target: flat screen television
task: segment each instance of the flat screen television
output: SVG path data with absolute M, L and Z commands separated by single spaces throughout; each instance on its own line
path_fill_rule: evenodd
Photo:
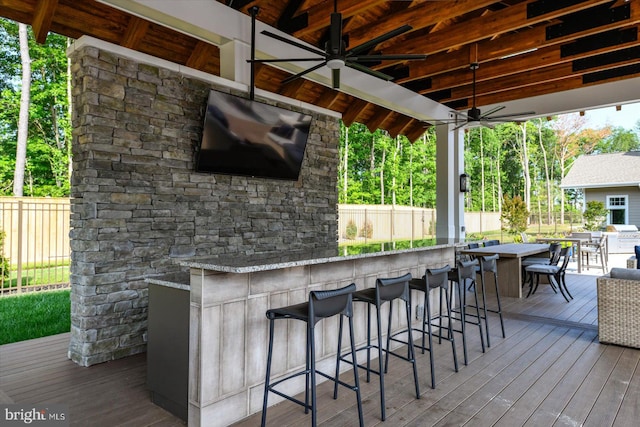
M 202 140 L 196 156 L 196 171 L 203 172 L 294 180 L 298 178 L 310 129 L 311 119 L 310 115 L 287 110 L 282 108 L 211 90 L 208 99 L 205 115 Z

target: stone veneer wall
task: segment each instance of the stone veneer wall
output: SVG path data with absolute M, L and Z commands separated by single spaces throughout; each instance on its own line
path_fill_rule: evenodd
M 179 271 L 179 261 L 187 257 L 232 253 L 259 253 L 337 247 L 337 179 L 339 123 L 337 118 L 310 111 L 314 118 L 299 181 L 289 181 L 194 173 L 194 150 L 201 136 L 203 117 L 209 90 L 215 87 L 213 83 L 187 76 L 171 69 L 145 63 L 93 46 L 82 46 L 71 52 L 74 114 L 71 234 L 72 325 L 69 357 L 79 364 L 86 366 L 145 351 L 145 336 L 148 298 L 145 277 Z M 276 103 L 282 107 L 304 111 L 299 108 Z

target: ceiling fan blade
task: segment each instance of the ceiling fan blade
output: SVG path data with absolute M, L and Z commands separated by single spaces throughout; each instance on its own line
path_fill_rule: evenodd
M 340 69 L 332 69 L 332 86 L 334 89 L 338 89 L 340 86 Z
M 365 66 L 359 64 L 355 62 L 351 62 L 350 60 L 344 63 L 346 66 L 368 74 L 373 76 L 384 80 L 389 81 L 393 79 L 393 77 L 378 71 L 369 68 Z
M 500 119 L 516 117 L 527 116 L 537 114 L 533 111 L 529 111 L 527 112 L 523 112 L 515 113 L 500 115 L 489 117 L 489 119 Z
M 367 55 L 351 56 L 347 58 L 352 61 L 361 62 L 375 62 L 383 60 L 423 60 L 427 58 L 427 55 L 415 54 L 408 54 L 386 55 L 383 54 L 379 55 Z
M 466 123 L 463 123 L 453 128 L 455 129 L 452 130 L 457 130 L 467 126 L 468 124 L 468 122 L 464 122 Z
M 507 107 L 505 106 L 499 106 L 497 107 L 496 107 L 483 114 L 481 114 L 481 118 L 483 118 L 487 117 L 492 114 L 505 108 Z
M 304 62 L 321 61 L 325 61 L 325 57 L 319 57 L 315 58 L 296 58 L 274 59 L 257 59 L 252 60 L 250 59 L 246 62 L 265 63 L 289 62 Z
M 288 83 L 313 71 L 314 71 L 326 65 L 326 61 L 323 61 L 323 62 L 319 64 L 305 70 L 301 72 L 286 78 L 280 83 L 284 84 Z
M 299 48 L 313 53 L 325 57 L 326 53 L 319 49 L 311 47 L 305 45 L 278 35 L 267 30 L 263 30 L 261 33 L 265 35 L 270 37 L 288 44 Z
M 343 55 L 342 48 L 343 43 L 342 38 L 342 14 L 333 12 L 331 16 L 329 34 L 329 38 L 328 45 L 327 54 L 332 55 Z
M 403 25 L 403 26 L 377 37 L 370 40 L 347 51 L 345 55 L 350 56 L 357 55 L 358 53 L 365 52 L 369 50 L 380 43 L 404 33 L 411 30 L 413 28 L 408 25 Z

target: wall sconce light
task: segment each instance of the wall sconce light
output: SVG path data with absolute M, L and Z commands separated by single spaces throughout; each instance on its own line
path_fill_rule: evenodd
M 469 192 L 470 190 L 470 186 L 469 177 L 466 173 L 462 173 L 460 176 L 460 183 L 459 181 L 460 187 L 460 192 Z

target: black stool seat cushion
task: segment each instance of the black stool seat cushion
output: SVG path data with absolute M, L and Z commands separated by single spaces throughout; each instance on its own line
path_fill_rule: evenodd
M 409 287 L 411 290 L 424 291 L 425 289 L 425 280 L 424 276 L 421 278 L 415 278 L 411 279 L 409 283 Z M 448 279 L 451 280 L 456 280 L 457 282 L 457 270 L 452 270 L 448 272 L 448 277 L 452 277 L 452 273 L 454 273 L 455 279 Z M 430 289 L 434 289 L 440 287 L 439 285 L 430 285 Z
M 425 281 L 424 276 L 421 278 L 412 278 L 409 283 L 409 285 L 410 289 L 419 290 L 424 290 L 425 286 Z
M 309 316 L 309 306 L 308 302 L 304 302 L 299 304 L 277 308 L 271 309 L 266 312 L 267 318 L 272 319 L 277 319 L 290 318 L 303 321 L 308 322 Z
M 367 288 L 353 293 L 353 300 L 356 301 L 366 302 L 372 304 L 376 303 L 376 288 Z

